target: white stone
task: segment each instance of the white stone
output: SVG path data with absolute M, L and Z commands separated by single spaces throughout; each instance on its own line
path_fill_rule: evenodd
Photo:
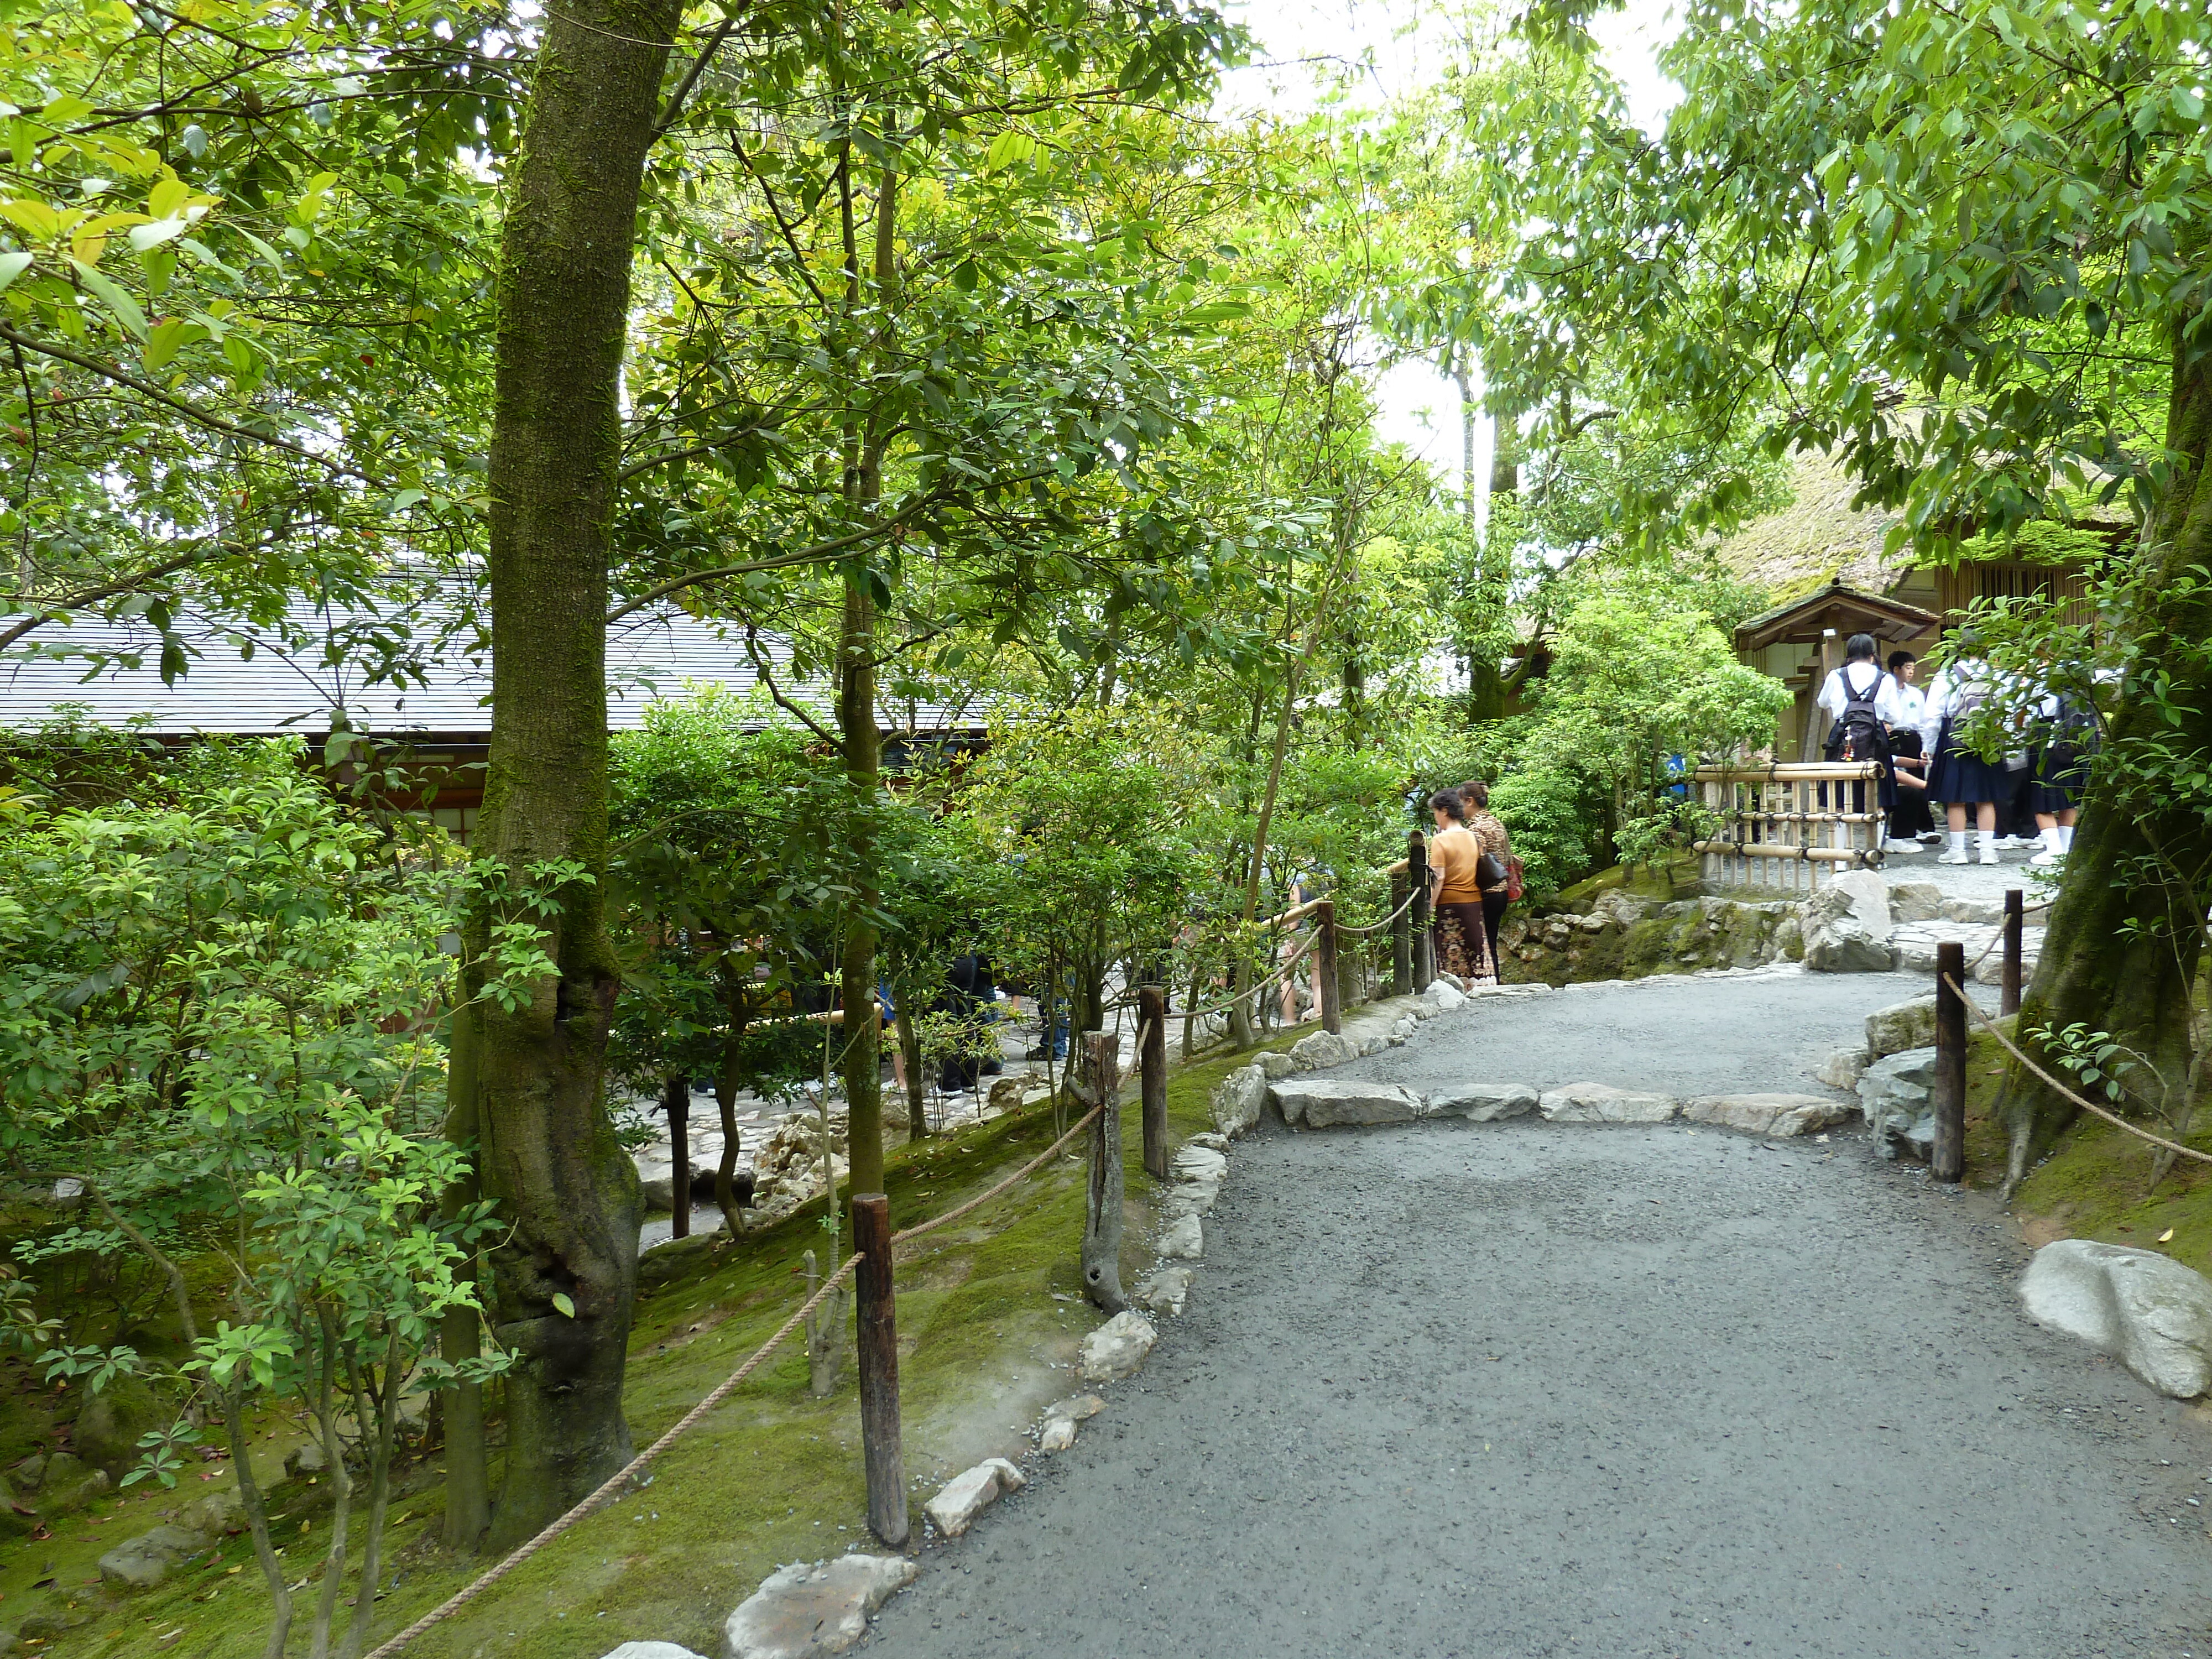
M 1287 1124 L 1301 1124 L 1316 1128 L 1341 1125 L 1364 1125 L 1412 1121 L 1420 1115 L 1420 1097 L 1401 1085 L 1361 1079 L 1287 1079 L 1273 1085 L 1269 1092 Z
M 1197 1214 L 1185 1213 L 1174 1218 L 1161 1235 L 1158 1245 L 1158 1255 L 1170 1260 L 1196 1260 L 1203 1255 L 1203 1234 L 1201 1223 Z
M 1594 1082 L 1581 1082 L 1542 1092 L 1538 1108 L 1547 1121 L 1563 1122 L 1650 1123 L 1669 1121 L 1679 1110 L 1679 1103 L 1673 1097 L 1627 1091 Z
M 1532 1086 L 1516 1084 L 1480 1084 L 1466 1085 L 1430 1097 L 1426 1105 L 1426 1116 L 1461 1116 L 1474 1121 L 1501 1121 L 1536 1112 L 1540 1104 L 1540 1092 Z
M 1801 908 L 1805 967 L 1820 972 L 1889 971 L 1896 963 L 1887 890 L 1879 877 L 1867 871 L 1849 871 L 1832 878 Z
M 1948 899 L 1942 904 L 1942 915 L 1946 921 L 1986 926 L 2001 926 L 2004 919 L 2004 906 L 2001 900 L 1955 897 Z
M 1857 1085 L 1860 1110 L 1867 1122 L 1877 1156 L 1893 1159 L 1902 1152 L 1917 1152 L 1918 1139 L 1911 1129 L 1928 1115 L 1936 1054 L 1932 1047 L 1907 1050 L 1877 1060 L 1867 1066 Z
M 1430 1006 L 1433 1012 L 1440 1013 L 1452 1011 L 1465 1006 L 1468 1000 L 1464 993 L 1441 977 L 1432 982 L 1422 994 L 1422 1000 Z
M 1235 1070 L 1217 1085 L 1210 1098 L 1210 1117 L 1216 1131 L 1231 1139 L 1249 1132 L 1258 1122 L 1267 1093 L 1267 1076 L 1256 1064 Z
M 1322 1069 L 1346 1063 L 1357 1057 L 1356 1051 L 1341 1036 L 1324 1031 L 1316 1031 L 1292 1045 L 1289 1054 L 1300 1069 Z
M 1847 1091 L 1855 1091 L 1860 1077 L 1869 1062 L 1870 1056 L 1864 1048 L 1834 1049 L 1815 1069 L 1814 1075 L 1817 1080 L 1830 1086 Z
M 1230 1146 L 1226 1137 L 1216 1132 L 1203 1132 L 1191 1136 L 1186 1145 L 1201 1146 L 1225 1153 Z
M 1401 1018 L 1392 1027 L 1389 1034 L 1391 1037 L 1401 1040 L 1408 1038 L 1417 1031 L 1420 1022 L 1416 1017 L 1409 1013 Z
M 2159 1252 L 2063 1238 L 2038 1250 L 2021 1282 L 2021 1293 L 2030 1317 L 2116 1355 L 2145 1383 L 2174 1398 L 2196 1398 L 2212 1383 L 2212 1280 Z
M 1780 1138 L 1806 1134 L 1847 1120 L 1855 1114 L 1855 1108 L 1848 1103 L 1825 1097 L 1786 1093 L 1755 1093 L 1695 1098 L 1684 1104 L 1683 1115 L 1689 1121 L 1716 1124 L 1763 1136 Z
M 1162 1204 L 1163 1217 L 1169 1221 L 1178 1221 L 1186 1217 L 1203 1217 L 1209 1214 L 1218 1199 L 1221 1183 L 1218 1181 L 1178 1182 L 1170 1188 Z
M 868 1616 L 918 1576 L 918 1565 L 907 1559 L 854 1553 L 822 1562 L 793 1564 L 780 1569 L 730 1615 L 726 1626 L 724 1659 L 816 1659 L 848 1650 L 865 1634 Z
M 1095 1394 L 1086 1394 L 1066 1398 L 1049 1406 L 1044 1414 L 1048 1418 L 1063 1418 L 1074 1422 L 1087 1420 L 1103 1412 L 1106 1404 L 1102 1397 Z
M 1273 1079 L 1291 1075 L 1298 1069 L 1298 1064 L 1287 1052 L 1270 1051 L 1259 1056 L 1256 1063 L 1267 1079 Z
M 1898 922 L 1911 922 L 1931 920 L 1940 914 L 1944 900 L 1942 890 L 1933 881 L 1917 880 L 1914 881 L 1894 881 L 1888 884 L 1888 896 L 1893 921 Z
M 1224 1153 L 1210 1147 L 1186 1142 L 1174 1155 L 1170 1167 L 1176 1181 L 1219 1182 L 1227 1175 L 1228 1161 Z
M 1384 1052 L 1390 1047 L 1401 1046 L 1406 1040 L 1402 1037 L 1370 1035 L 1358 1041 L 1358 1057 L 1364 1058 Z
M 1932 994 L 1881 1007 L 1866 1017 L 1865 1026 L 1868 1049 L 1876 1058 L 1933 1044 L 1936 1039 L 1936 995 Z
M 924 1505 L 924 1512 L 940 1534 L 949 1538 L 961 1536 L 969 1528 L 976 1516 L 1006 1492 L 1019 1490 L 1027 1481 L 1018 1467 L 1005 1458 L 990 1458 L 956 1476 Z
M 1182 1314 L 1193 1275 L 1190 1268 L 1180 1267 L 1163 1267 L 1139 1284 L 1135 1298 L 1140 1306 L 1155 1314 L 1179 1316 Z
M 1047 1419 L 1039 1433 L 1038 1448 L 1042 1452 L 1056 1452 L 1065 1450 L 1073 1444 L 1077 1433 L 1077 1427 L 1074 1422 L 1063 1417 Z
M 1115 1316 L 1083 1339 L 1080 1354 L 1080 1373 L 1086 1382 L 1114 1382 L 1133 1375 L 1141 1365 L 1157 1340 L 1157 1328 L 1141 1314 L 1130 1310 Z
M 625 1643 L 605 1656 L 603 1659 L 702 1659 L 702 1656 L 675 1644 L 659 1641 L 633 1641 Z

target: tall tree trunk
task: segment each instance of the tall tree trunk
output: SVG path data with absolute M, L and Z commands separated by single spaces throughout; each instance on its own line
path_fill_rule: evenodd
M 2212 677 L 2204 673 L 2204 642 L 2212 637 L 2212 595 L 2191 579 L 2191 567 L 2212 567 L 2212 361 L 2177 327 L 2166 444 L 2179 461 L 2172 486 L 2145 531 L 2141 683 L 2160 672 L 2174 677 L 2166 701 L 2198 712 L 2192 729 L 2169 725 L 2149 695 L 2124 695 L 2106 736 L 2104 760 L 2094 771 L 2036 972 L 2019 1012 L 2021 1030 L 2081 1024 L 2110 1032 L 2146 1055 L 2171 1082 L 2188 1074 L 2191 1047 L 2191 994 L 2204 946 L 2203 918 L 2212 845 L 2199 805 L 2126 780 L 2129 757 L 2161 745 L 2182 760 L 2194 752 L 2201 767 L 2212 738 L 2202 712 L 2212 705 Z M 2077 1110 L 2016 1064 L 2008 1067 L 1998 1107 L 2010 1131 L 2009 1188 L 2073 1121 Z
M 670 40 L 681 11 L 673 0 L 580 0 L 547 15 L 509 195 L 497 280 L 496 388 L 489 470 L 494 713 L 484 803 L 475 851 L 518 884 L 542 860 L 571 861 L 583 875 L 560 886 L 543 939 L 556 970 L 510 1009 L 493 1000 L 475 1005 L 483 1184 L 511 1229 L 492 1255 L 501 1339 L 514 1353 L 506 1474 L 489 1539 L 500 1550 L 526 1540 L 600 1483 L 631 1455 L 621 1395 L 635 1295 L 639 1196 L 634 1167 L 616 1140 L 603 1101 L 603 1056 L 619 979 L 604 920 L 607 755 L 605 620 L 619 449 L 619 394 L 638 198 Z M 480 947 L 492 917 L 474 923 Z

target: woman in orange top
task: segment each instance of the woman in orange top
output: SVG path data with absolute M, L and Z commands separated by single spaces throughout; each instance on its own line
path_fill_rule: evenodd
M 1510 839 L 1504 825 L 1489 811 L 1490 793 L 1486 782 L 1472 780 L 1459 786 L 1468 830 L 1497 861 L 1498 879 L 1482 889 L 1481 901 L 1490 960 L 1494 969 L 1499 962 L 1498 935 L 1502 919 L 1509 902 L 1508 860 L 1512 857 Z
M 1433 902 L 1432 943 L 1437 968 L 1468 981 L 1491 975 L 1477 867 L 1483 846 L 1463 824 L 1464 805 L 1458 793 L 1443 790 L 1431 796 L 1429 802 L 1437 832 L 1430 842 L 1427 854 Z

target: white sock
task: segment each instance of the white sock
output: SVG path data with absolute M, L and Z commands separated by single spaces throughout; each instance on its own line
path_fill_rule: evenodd
M 2046 852 L 2055 857 L 2063 851 L 2063 830 L 2056 825 L 2040 831 L 2040 838 Z
M 2063 854 L 2070 853 L 2074 835 L 2074 826 L 2061 825 L 2055 828 L 2057 839 L 2057 850 Z
M 1948 832 L 1948 843 L 1949 850 L 1954 853 L 1964 854 L 1966 847 L 1967 832 L 1963 830 L 1953 830 Z

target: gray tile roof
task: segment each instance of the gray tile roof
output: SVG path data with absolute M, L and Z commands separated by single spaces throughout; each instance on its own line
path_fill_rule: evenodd
M 413 626 L 427 684 L 371 684 L 356 655 L 324 661 L 334 628 L 304 602 L 294 608 L 284 631 L 307 644 L 289 650 L 276 634 L 192 617 L 179 618 L 174 629 L 198 653 L 173 685 L 164 685 L 159 672 L 160 641 L 141 623 L 85 618 L 40 629 L 0 662 L 0 726 L 21 728 L 48 720 L 64 705 L 80 705 L 97 724 L 118 726 L 142 714 L 155 735 L 327 733 L 333 708 L 343 706 L 353 727 L 384 735 L 460 737 L 489 730 L 489 660 L 466 630 L 452 638 L 451 617 L 415 615 Z M 614 730 L 637 728 L 651 702 L 681 699 L 712 684 L 750 696 L 759 679 L 740 632 L 675 612 L 629 617 L 608 630 L 609 725 Z M 902 703 L 883 709 L 884 731 L 927 732 L 979 729 L 985 717 L 974 707 Z M 763 634 L 759 642 L 780 690 L 834 731 L 828 683 L 793 681 L 788 641 Z M 763 720 L 780 722 L 791 718 L 763 700 Z M 112 659 L 93 670 L 86 653 L 106 654 Z M 249 661 L 239 641 L 249 636 L 256 647 Z

